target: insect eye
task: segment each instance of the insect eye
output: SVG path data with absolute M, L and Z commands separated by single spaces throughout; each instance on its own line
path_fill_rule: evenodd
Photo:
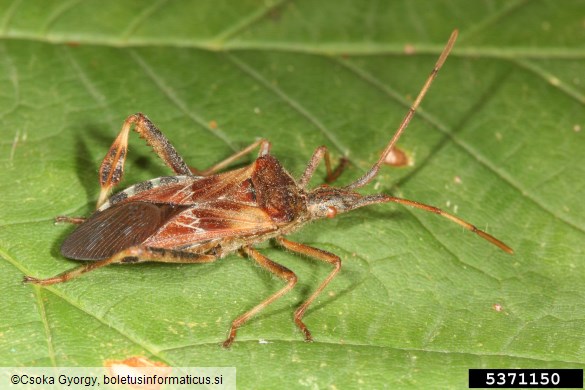
M 332 206 L 328 206 L 327 209 L 326 217 L 329 218 L 334 218 L 337 214 L 337 210 L 336 208 Z

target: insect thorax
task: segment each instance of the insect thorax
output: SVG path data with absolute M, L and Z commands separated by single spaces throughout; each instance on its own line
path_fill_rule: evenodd
M 295 181 L 275 158 L 269 155 L 265 155 L 258 158 L 255 163 L 255 168 L 252 174 L 252 181 L 256 195 L 257 204 L 278 224 L 286 224 L 302 218 L 307 212 L 306 196 L 303 190 L 299 188 Z
M 282 226 L 303 219 L 307 214 L 307 202 L 305 192 L 299 188 L 295 181 L 276 159 L 268 154 L 259 158 L 249 167 L 239 171 L 250 176 L 242 182 L 249 182 L 250 187 L 242 193 L 235 187 L 231 188 L 224 193 L 219 193 L 219 199 L 224 198 L 230 199 L 241 198 L 247 202 L 251 201 L 259 208 L 266 212 L 276 225 Z M 155 189 L 169 185 L 184 184 L 188 187 L 192 182 L 195 187 L 202 187 L 204 193 L 210 192 L 208 185 L 221 186 L 223 178 L 229 173 L 216 175 L 216 179 L 193 176 L 176 176 L 162 177 L 139 183 L 111 196 L 97 211 L 103 211 L 118 203 L 137 197 L 144 201 L 152 201 L 151 197 L 144 195 Z M 190 202 L 196 203 L 200 193 L 191 187 L 194 199 Z M 205 185 L 200 185 L 201 181 L 210 181 Z

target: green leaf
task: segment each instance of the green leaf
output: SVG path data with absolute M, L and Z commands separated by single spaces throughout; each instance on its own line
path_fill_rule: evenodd
M 465 387 L 468 367 L 584 367 L 585 358 L 585 204 L 582 200 L 585 187 L 585 55 L 582 1 L 531 1 L 250 1 L 0 2 L 0 276 L 3 299 L 0 304 L 0 364 L 4 366 L 92 366 L 138 354 L 175 366 L 235 366 L 240 387 Z M 189 164 L 203 169 L 263 136 L 273 142 L 272 153 L 298 178 L 316 146 L 328 145 L 335 159 L 347 154 L 352 163 L 338 182 L 345 185 L 365 172 L 388 142 L 454 28 L 461 29 L 457 45 L 399 144 L 413 164 L 396 170 L 386 166 L 364 193 L 384 192 L 438 206 L 487 230 L 516 249 L 512 257 L 440 216 L 394 205 L 375 206 L 310 224 L 289 238 L 341 255 L 343 269 L 304 317 L 317 342 L 306 344 L 292 320 L 292 312 L 330 272 L 331 266 L 263 245 L 260 251 L 298 274 L 298 287 L 241 328 L 231 351 L 219 347 L 233 319 L 282 287 L 284 282 L 235 254 L 208 266 L 149 264 L 107 267 L 67 283 L 46 287 L 21 285 L 23 274 L 47 278 L 79 264 L 61 257 L 58 246 L 74 227 L 52 223 L 55 215 L 89 215 L 99 194 L 96 170 L 126 116 L 144 111 L 170 139 Z M 132 133 L 125 185 L 170 173 L 142 141 Z M 318 185 L 325 172 L 321 166 L 311 184 Z

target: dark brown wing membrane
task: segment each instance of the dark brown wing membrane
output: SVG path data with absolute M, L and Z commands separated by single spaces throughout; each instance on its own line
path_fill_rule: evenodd
M 132 246 L 141 244 L 156 232 L 165 223 L 172 217 L 183 211 L 185 207 L 174 207 L 170 205 L 141 202 L 128 202 L 115 205 L 103 211 L 94 213 L 90 218 L 79 226 L 63 243 L 61 247 L 61 254 L 68 258 L 79 260 L 100 260 L 108 258 L 119 252 Z

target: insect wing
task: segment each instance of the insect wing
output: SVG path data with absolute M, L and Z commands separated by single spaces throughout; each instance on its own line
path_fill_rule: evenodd
M 86 221 L 79 226 L 63 243 L 61 247 L 61 253 L 68 258 L 80 260 L 100 260 L 108 258 L 123 250 L 135 245 L 140 245 L 151 236 L 170 218 L 182 211 L 183 207 L 143 202 L 135 202 L 131 201 L 112 206 L 105 210 L 96 212 Z
M 263 210 L 258 207 L 235 201 L 223 199 L 195 205 L 169 221 L 153 236 L 146 240 L 145 245 L 160 248 L 174 249 L 195 248 L 197 244 L 201 244 L 211 241 L 234 238 L 243 238 L 275 231 L 277 227 L 269 216 Z
M 218 199 L 230 199 L 236 201 L 240 201 L 252 205 L 256 205 L 255 192 L 250 177 L 253 167 L 246 167 L 240 169 L 206 177 L 198 177 L 194 176 L 180 182 L 159 185 L 147 190 L 133 194 L 127 200 L 151 202 L 152 203 L 162 203 L 180 205 L 197 205 L 203 203 L 215 202 Z

